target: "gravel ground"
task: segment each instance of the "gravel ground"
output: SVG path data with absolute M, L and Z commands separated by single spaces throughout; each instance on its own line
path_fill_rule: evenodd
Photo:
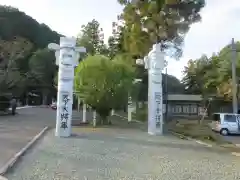
M 110 129 L 101 128 L 94 130 L 90 128 L 75 128 L 74 131 L 77 135 L 70 138 L 55 138 L 51 130 L 32 150 L 28 152 L 16 166 L 5 176 L 10 180 L 158 180 L 229 180 L 240 179 L 240 159 L 224 152 L 216 152 L 210 149 L 197 144 L 191 141 L 182 140 L 169 136 L 164 136 L 158 137 L 154 136 L 150 136 L 140 131 L 133 131 L 129 129 Z
M 0 115 L 0 169 L 17 153 L 36 135 L 46 126 L 55 127 L 56 118 L 56 111 L 49 109 L 51 108 L 46 108 L 36 107 L 32 108 L 28 107 L 29 108 L 19 109 L 18 108 L 17 113 L 15 116 L 9 115 L 2 116 L 1 112 Z M 81 120 L 82 114 L 83 113 L 79 112 L 73 111 L 73 121 L 77 121 Z M 87 113 L 87 118 L 91 119 L 92 113 Z

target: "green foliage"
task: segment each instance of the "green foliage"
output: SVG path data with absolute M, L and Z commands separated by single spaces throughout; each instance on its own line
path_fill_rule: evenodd
M 37 90 L 41 92 L 43 99 L 43 104 L 47 104 L 47 97 L 50 93 L 54 91 L 55 88 L 54 83 L 54 77 L 56 73 L 57 67 L 55 64 L 55 57 L 54 52 L 51 51 L 47 49 L 43 49 L 35 52 L 29 60 L 29 74 L 26 84 L 27 82 L 28 87 L 33 87 L 37 89 Z
M 31 56 L 37 49 L 41 49 L 46 47 L 50 42 L 59 42 L 60 35 L 52 30 L 44 24 L 40 24 L 35 20 L 29 16 L 15 8 L 7 6 L 0 6 L 0 68 L 0 93 L 10 92 L 17 96 L 21 96 L 24 92 L 29 90 L 39 89 L 39 83 L 33 75 L 32 70 L 36 71 L 37 67 L 29 69 L 29 60 Z M 44 69 L 48 75 L 51 70 L 47 68 Z M 51 84 L 46 85 L 51 87 Z M 41 71 L 44 75 L 45 72 Z
M 31 42 L 38 48 L 45 48 L 49 42 L 58 42 L 59 40 L 60 35 L 56 32 L 52 31 L 48 26 L 44 24 L 40 24 L 35 20 L 29 16 L 15 8 L 7 6 L 1 6 L 0 4 L 0 37 L 5 40 L 11 40 L 16 36 L 22 37 L 25 38 Z
M 109 54 L 110 58 L 121 56 L 126 56 L 125 62 L 133 66 L 137 58 L 143 58 L 149 51 L 153 44 L 157 43 L 161 43 L 162 47 L 166 54 L 172 57 L 179 58 L 182 54 L 182 46 L 185 34 L 188 32 L 191 24 L 198 22 L 201 18 L 199 13 L 205 4 L 205 0 L 149 0 L 151 1 L 143 0 L 137 0 L 133 1 L 127 0 L 117 0 L 123 7 L 123 12 L 118 17 L 118 21 L 113 23 L 113 36 L 110 37 L 108 42 Z M 138 100 L 147 100 L 148 88 L 148 74 L 143 68 L 137 67 L 135 70 L 138 78 L 142 79 L 142 82 L 135 86 L 135 95 Z M 176 78 L 172 76 L 163 74 L 163 89 L 170 93 L 183 93 L 185 92 L 183 84 Z
M 54 76 L 56 73 L 57 68 L 55 64 L 55 57 L 54 52 L 51 51 L 47 49 L 43 49 L 35 52 L 29 60 L 29 67 L 32 77 L 34 77 L 36 85 L 40 88 L 50 90 L 52 87 L 53 89 L 54 80 Z
M 220 52 L 211 56 L 212 57 L 203 56 L 198 59 L 194 60 L 189 60 L 188 64 L 185 68 L 183 82 L 186 88 L 189 93 L 195 93 L 202 94 L 205 96 L 215 96 L 223 98 L 228 99 L 228 100 L 232 98 L 232 77 L 231 73 L 232 73 L 231 67 L 232 57 L 232 51 L 229 45 L 225 46 Z M 236 44 L 238 53 L 237 54 L 237 77 L 240 76 L 240 44 L 239 42 Z
M 14 94 L 18 94 L 18 95 L 23 91 L 24 81 L 25 75 L 23 71 L 19 68 L 22 61 L 20 60 L 26 56 L 30 54 L 32 47 L 32 43 L 31 43 L 24 38 L 18 37 L 14 37 L 16 38 L 10 41 L 0 40 L 0 59 L 2 60 L 0 63 L 0 93 L 12 92 Z
M 92 108 L 96 110 L 99 115 L 104 119 L 109 115 L 111 109 L 117 109 L 123 106 L 127 101 L 128 91 L 131 87 L 134 76 L 134 71 L 129 67 L 125 64 L 117 61 L 110 61 L 108 57 L 100 55 L 93 56 L 89 56 L 83 61 L 79 65 L 76 70 L 75 81 L 75 91 L 78 97 L 84 100 L 85 103 L 89 104 Z
M 204 0 L 167 0 L 142 0 L 144 1 L 137 0 L 133 1 L 123 0 L 118 0 L 119 3 L 124 6 L 123 12 L 120 16 L 124 23 L 124 47 L 126 51 L 130 53 L 134 56 L 144 56 L 149 50 L 154 43 L 161 43 L 164 50 L 171 56 L 177 57 L 181 56 L 182 52 L 182 44 L 184 39 L 184 35 L 188 32 L 191 24 L 197 22 L 201 19 L 199 13 L 201 9 L 205 4 Z
M 113 61 L 116 62 L 124 64 L 126 64 L 134 70 L 137 68 L 133 68 L 136 66 L 136 62 L 135 62 L 136 60 L 131 57 L 128 53 L 120 53 L 122 54 L 118 54 L 114 56 Z
M 118 43 L 116 38 L 114 36 L 110 36 L 108 40 L 109 57 L 112 58 L 119 52 L 118 46 L 117 42 Z
M 103 30 L 100 26 L 99 22 L 97 20 L 93 19 L 93 20 L 87 23 L 87 25 L 83 25 L 81 31 L 79 35 L 77 44 L 81 46 L 83 46 L 87 49 L 87 53 L 91 55 L 100 54 L 104 54 L 102 55 L 108 54 L 107 48 L 105 44 L 104 43 L 104 37 Z
M 221 136 L 219 133 L 215 133 L 211 128 L 209 125 L 210 121 L 203 121 L 203 124 L 199 125 L 198 121 L 194 120 L 182 120 L 184 119 L 177 121 L 178 122 L 174 121 L 171 122 L 167 125 L 169 130 L 185 137 L 188 137 L 204 141 L 210 142 L 214 142 L 218 144 L 226 143 L 226 142 Z
M 115 31 L 108 41 L 108 46 L 104 44 L 104 36 L 103 31 L 98 21 L 94 19 L 82 27 L 77 43 L 79 45 L 86 47 L 88 54 L 98 56 L 88 56 L 86 62 L 82 63 L 76 70 L 76 75 L 75 88 L 80 88 L 79 91 L 87 94 L 79 94 L 79 96 L 86 97 L 86 101 L 94 107 L 100 109 L 100 105 L 109 111 L 109 109 L 121 107 L 127 100 L 127 95 L 132 89 L 132 81 L 135 76 L 136 71 L 135 62 L 136 58 L 144 56 L 155 41 L 153 37 L 161 37 L 160 39 L 166 49 L 173 45 L 181 45 L 182 30 L 192 23 L 198 20 L 198 13 L 202 5 L 197 4 L 198 9 L 191 3 L 188 4 L 180 3 L 182 7 L 171 7 L 175 11 L 179 10 L 179 16 L 171 14 L 168 6 L 157 4 L 158 10 L 154 9 L 153 5 L 154 1 L 145 1 L 134 3 L 125 2 L 121 2 L 124 6 L 124 12 L 119 16 L 119 20 L 125 20 L 125 26 L 119 26 L 115 24 Z M 0 88 L 6 88 L 0 90 L 0 92 L 10 91 L 20 95 L 25 91 L 38 90 L 42 91 L 42 94 L 48 94 L 57 83 L 55 60 L 54 54 L 45 49 L 49 42 L 58 42 L 60 35 L 52 30 L 44 24 L 40 24 L 35 20 L 25 14 L 14 8 L 5 6 L 0 6 L 0 65 L 1 69 L 0 74 Z M 175 20 L 181 17 L 187 25 L 186 26 L 176 21 L 178 24 L 171 24 L 169 19 Z M 171 89 L 180 89 L 173 77 L 172 80 L 168 80 L 168 84 L 172 84 Z M 161 27 L 170 29 L 167 32 L 167 39 L 164 39 L 160 31 Z M 147 81 L 144 81 L 144 87 L 140 88 L 142 95 L 147 95 Z M 156 23 L 156 29 L 160 32 L 153 34 L 151 24 L 152 22 Z M 158 14 L 161 14 L 159 18 L 155 18 Z M 158 12 L 163 12 L 168 15 L 164 15 Z M 146 72 L 142 71 L 140 77 Z M 139 9 L 140 14 L 136 13 Z M 86 76 L 86 80 L 82 79 Z M 191 11 L 196 8 L 194 12 Z
M 133 115 L 133 119 L 135 119 L 139 121 L 146 122 L 148 119 L 148 112 L 147 105 L 144 104 L 142 107 L 137 109 L 135 114 L 134 112 L 132 115 Z
M 109 37 L 108 42 L 108 46 L 109 56 L 111 59 L 117 55 L 122 54 L 126 54 L 126 52 L 124 48 L 124 27 L 120 26 L 118 26 L 118 24 L 114 22 L 113 25 L 113 27 L 112 36 Z
M 204 90 L 204 84 L 202 83 L 207 77 L 206 70 L 205 72 L 205 67 L 210 66 L 207 56 L 206 57 L 205 55 L 200 58 L 196 60 L 191 60 L 188 62 L 188 66 L 185 67 L 183 73 L 184 73 L 184 77 L 182 81 L 186 87 L 186 90 L 189 92 L 197 94 L 202 93 Z M 202 74 L 201 75 L 201 76 L 198 75 Z
M 180 82 L 180 80 L 173 76 L 168 74 L 163 74 L 162 72 L 162 78 L 163 94 L 165 94 L 167 90 L 168 95 L 169 94 L 184 94 L 185 92 L 185 88 L 184 84 Z M 141 81 L 138 86 L 139 88 L 138 97 L 138 101 L 147 101 L 148 99 L 148 72 L 144 71 L 141 78 L 142 79 L 142 83 Z

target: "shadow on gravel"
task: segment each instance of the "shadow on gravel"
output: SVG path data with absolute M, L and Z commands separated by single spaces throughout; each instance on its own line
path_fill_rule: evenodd
M 161 139 L 157 140 L 149 140 L 149 138 L 137 139 L 133 137 L 134 133 L 128 136 L 128 133 L 133 132 L 137 132 L 137 131 L 141 134 L 146 134 L 147 132 L 147 123 L 141 122 L 143 123 L 135 122 L 129 122 L 126 120 L 120 117 L 116 116 L 112 116 L 110 117 L 111 119 L 112 125 L 98 126 L 95 128 L 94 127 L 95 131 L 94 133 L 88 132 L 87 133 L 81 132 L 81 130 L 72 135 L 72 138 L 90 140 L 111 141 L 113 141 L 113 143 L 118 142 L 133 144 L 140 144 L 144 146 L 155 147 L 159 147 L 178 149 L 186 150 L 190 150 L 199 152 L 203 152 L 207 150 L 207 151 L 216 153 L 224 153 L 228 152 L 223 149 L 218 149 L 212 148 L 197 144 L 185 143 L 174 143 L 169 140 L 169 142 L 165 141 L 167 140 L 161 142 Z M 177 138 L 168 132 L 167 128 L 164 128 L 164 133 L 166 137 L 172 137 Z M 91 123 L 89 125 L 78 127 L 79 129 L 86 127 L 92 127 Z M 107 134 L 107 130 L 110 130 L 117 133 Z M 121 132 L 121 129 L 123 134 L 125 134 L 125 137 L 120 137 L 121 135 L 117 132 Z M 107 129 L 105 130 L 100 132 L 98 129 Z M 179 139 L 179 142 L 184 141 L 188 141 L 186 140 Z M 127 134 L 123 133 L 125 131 Z M 163 136 L 160 137 L 163 138 Z
M 0 112 L 0 117 L 3 116 L 15 116 L 19 114 L 16 112 L 15 115 L 11 115 L 13 114 L 10 112 Z
M 132 122 L 128 122 L 127 120 L 120 118 L 122 117 L 114 116 L 110 116 L 111 122 L 113 124 L 109 125 L 97 125 L 96 129 L 100 128 L 113 129 L 119 129 L 132 130 L 136 130 L 144 132 L 147 132 L 147 125 L 144 123 Z M 85 124 L 80 121 L 78 121 L 74 120 L 72 124 L 74 128 L 75 127 L 82 128 L 89 127 L 93 127 L 91 120 L 90 122 Z
M 76 139 L 80 139 L 96 141 L 106 141 L 114 143 L 120 143 L 133 144 L 151 147 L 157 147 L 162 148 L 160 147 L 167 148 L 177 149 L 186 150 L 190 150 L 198 152 L 203 152 L 207 150 L 207 151 L 216 153 L 225 153 L 227 152 L 221 149 L 215 149 L 200 145 L 196 144 L 185 144 L 168 142 L 161 142 L 161 140 L 158 141 L 156 140 L 139 139 L 135 139 L 130 137 L 121 137 L 115 136 L 115 137 L 107 135 L 108 134 L 99 134 L 101 133 L 95 134 L 86 134 L 82 133 L 80 134 L 74 134 L 70 137 Z

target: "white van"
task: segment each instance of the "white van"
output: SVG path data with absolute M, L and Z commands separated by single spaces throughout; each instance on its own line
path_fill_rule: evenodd
M 240 114 L 226 113 L 214 113 L 213 116 L 212 130 L 216 131 L 225 136 L 229 134 L 240 134 Z

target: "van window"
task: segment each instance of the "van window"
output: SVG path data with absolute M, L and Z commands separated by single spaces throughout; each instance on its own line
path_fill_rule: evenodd
M 236 115 L 225 115 L 224 117 L 224 121 L 227 122 L 236 122 Z

